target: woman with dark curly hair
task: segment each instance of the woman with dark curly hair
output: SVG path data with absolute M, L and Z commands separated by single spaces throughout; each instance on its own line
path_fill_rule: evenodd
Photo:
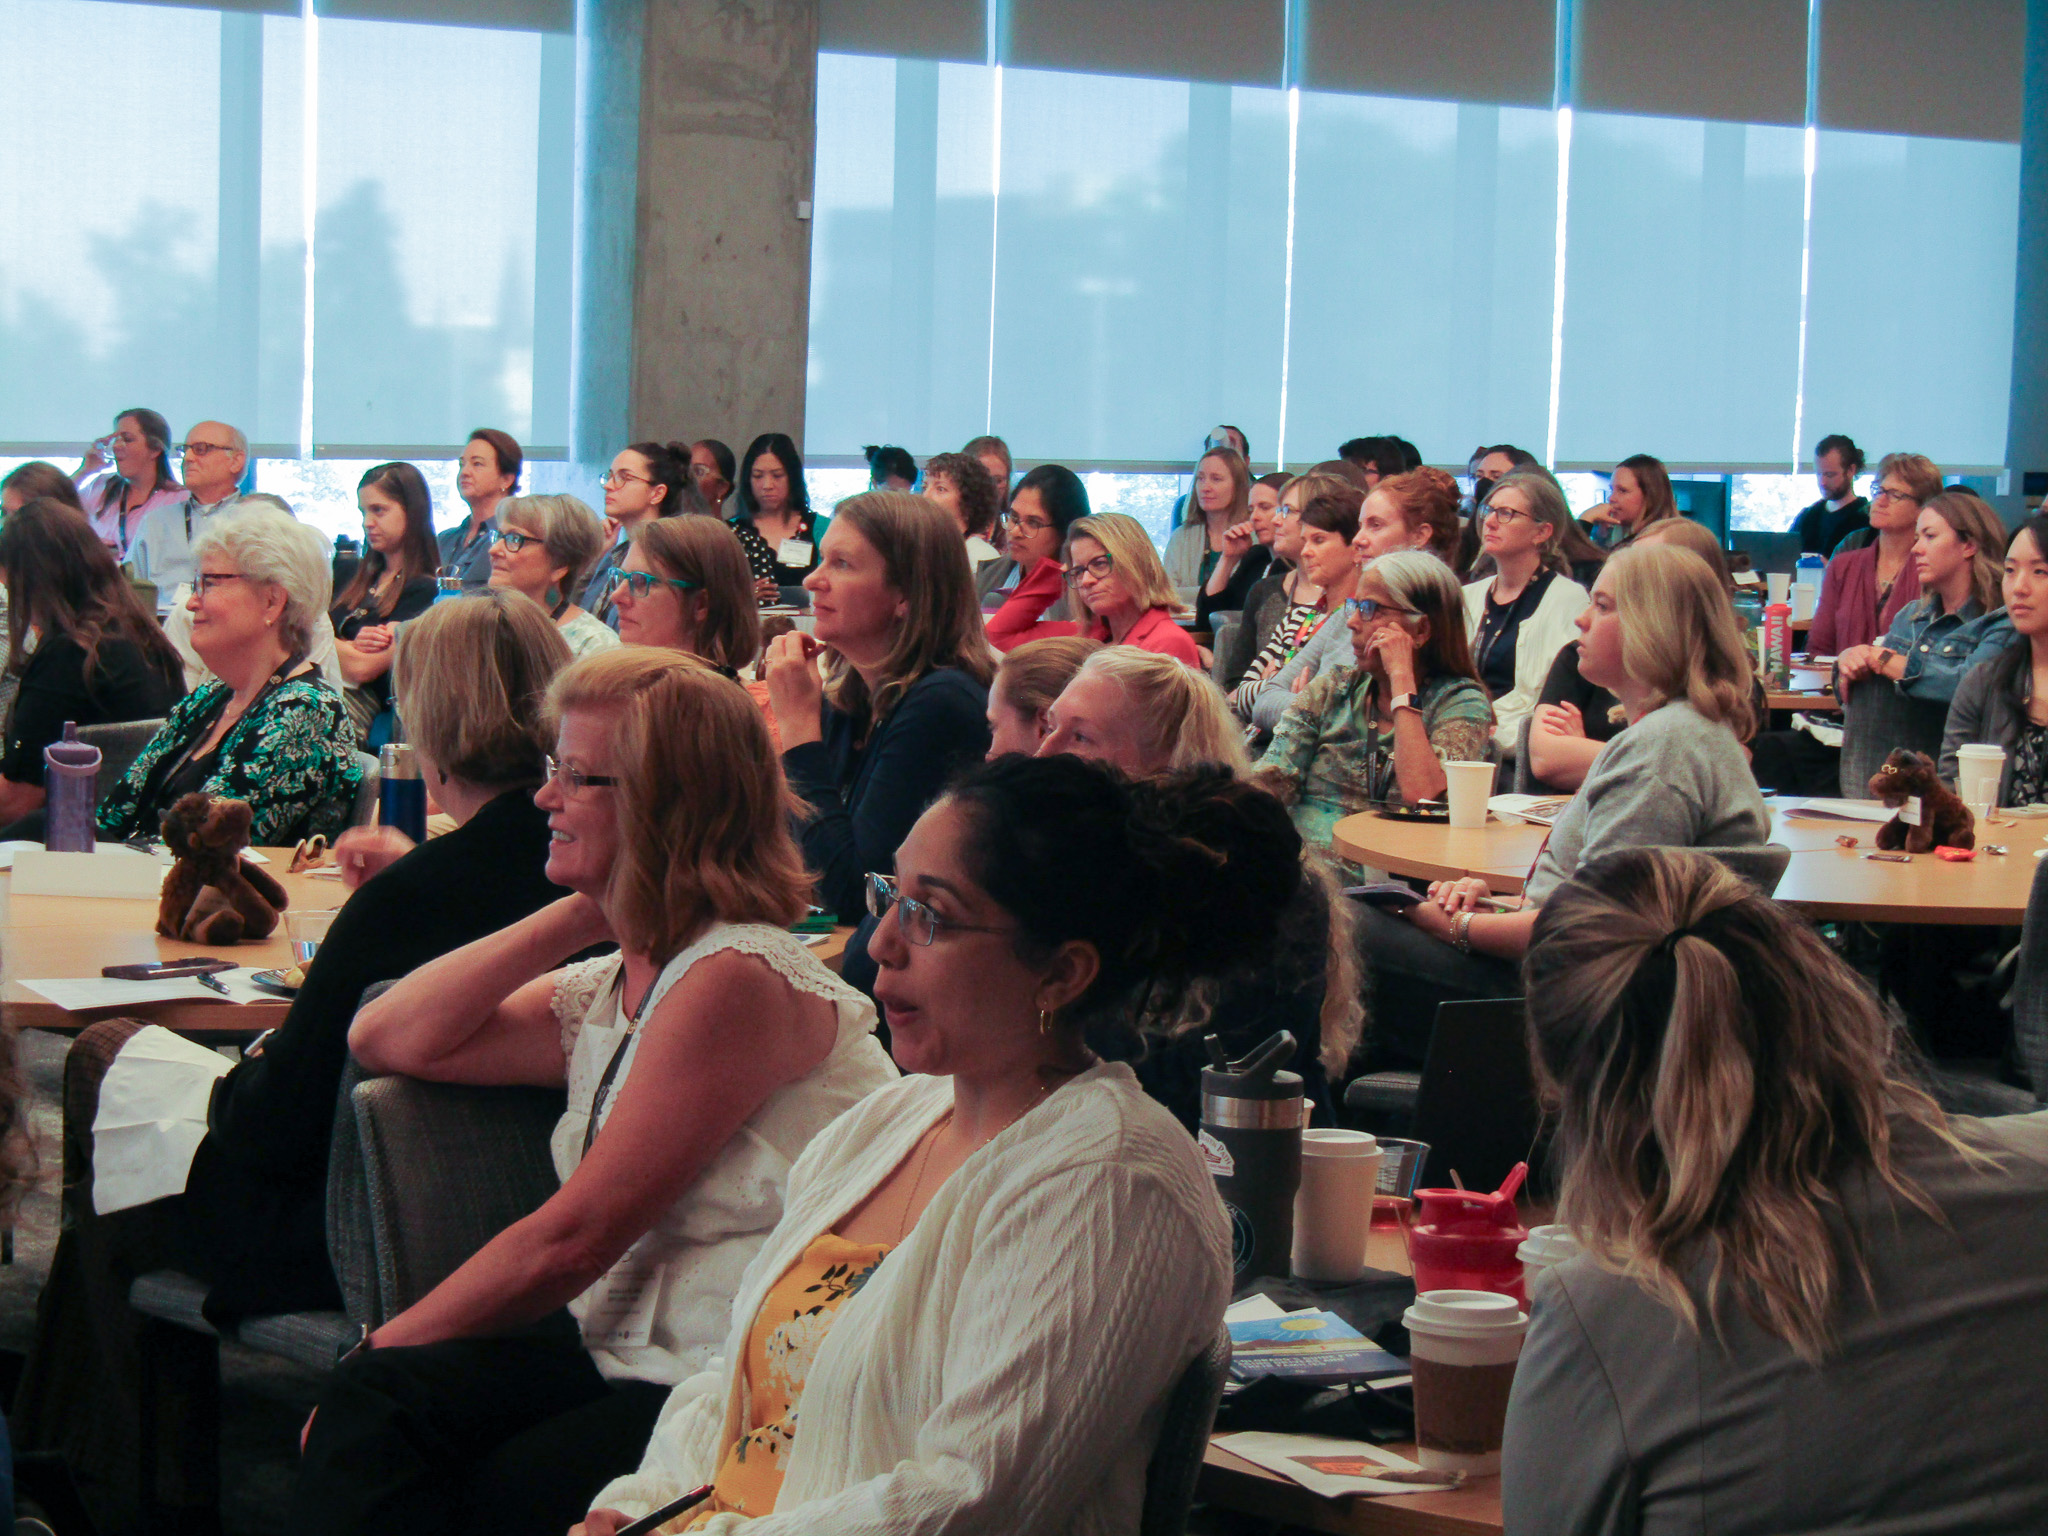
M 995 481 L 980 460 L 964 452 L 932 455 L 924 465 L 922 494 L 952 514 L 961 527 L 966 543 L 970 567 L 978 573 L 989 562 L 1001 560 L 1002 552 L 989 540 L 1001 510 L 1001 494 Z

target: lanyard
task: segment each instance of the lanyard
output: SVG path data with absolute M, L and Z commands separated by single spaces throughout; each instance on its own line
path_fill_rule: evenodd
M 598 1130 L 600 1118 L 628 1048 L 636 1036 L 656 989 L 655 984 L 650 984 L 639 1005 L 629 1017 L 626 1028 L 603 1073 L 594 1092 L 579 1160 L 588 1155 Z M 614 989 L 622 1008 L 625 971 L 623 955 Z

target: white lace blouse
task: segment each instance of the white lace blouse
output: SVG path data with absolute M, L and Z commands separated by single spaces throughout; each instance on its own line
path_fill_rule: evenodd
M 899 1075 L 873 1034 L 877 1015 L 871 1002 L 824 967 L 799 939 L 775 927 L 718 923 L 661 970 L 643 1007 L 644 1018 L 697 961 L 723 950 L 760 956 L 798 992 L 830 1000 L 837 1009 L 838 1033 L 830 1054 L 807 1075 L 774 1091 L 730 1139 L 699 1178 L 601 1280 L 570 1304 L 587 1346 L 604 1377 L 672 1384 L 705 1367 L 723 1339 L 740 1276 L 781 1216 L 789 1169 L 814 1135 L 845 1110 Z M 616 983 L 622 962 L 614 955 L 559 971 L 553 1001 L 567 1061 L 568 1099 L 550 1145 L 557 1174 L 566 1182 L 581 1160 L 596 1089 L 615 1053 L 621 1055 L 598 1125 L 616 1104 L 637 1060 L 638 1032 L 619 1050 L 626 1024 Z

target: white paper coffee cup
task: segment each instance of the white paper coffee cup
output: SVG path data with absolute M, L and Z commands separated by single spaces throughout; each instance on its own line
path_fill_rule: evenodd
M 1427 1467 L 1460 1470 L 1476 1476 L 1498 1473 L 1508 1400 L 1528 1318 L 1511 1297 L 1488 1291 L 1442 1290 L 1422 1293 L 1402 1317 L 1410 1338 L 1419 1463 Z
M 1517 1255 L 1524 1267 L 1525 1284 L 1531 1288 L 1540 1274 L 1574 1256 L 1580 1251 L 1578 1243 L 1566 1225 L 1550 1224 L 1530 1228 L 1528 1237 L 1518 1246 Z
M 1973 743 L 1960 746 L 1957 753 L 1957 791 L 1959 798 L 1984 820 L 1984 814 L 1979 807 L 1996 804 L 2006 756 L 2003 748 L 1994 744 Z
M 1791 573 L 1766 573 L 1767 598 L 1769 603 L 1790 603 Z
M 1489 762 L 1445 762 L 1443 766 L 1446 776 L 1450 826 L 1454 828 L 1482 828 L 1486 822 L 1488 804 L 1496 777 L 1495 765 Z
M 1812 620 L 1817 610 L 1818 589 L 1814 583 L 1794 582 L 1792 589 L 1791 603 L 1794 622 L 1807 622 Z
M 1307 1129 L 1302 1132 L 1301 1176 L 1295 1199 L 1291 1269 L 1297 1277 L 1320 1281 L 1355 1281 L 1365 1273 L 1367 1243 L 1382 1154 L 1373 1135 L 1343 1129 Z

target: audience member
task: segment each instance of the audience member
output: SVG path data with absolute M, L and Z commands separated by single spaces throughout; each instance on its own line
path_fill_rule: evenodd
M 1002 598 L 999 608 L 987 619 L 987 639 L 997 650 L 1006 650 L 1027 639 L 1072 632 L 1073 605 L 1068 599 L 1060 555 L 1072 524 L 1090 514 L 1086 491 L 1078 475 L 1061 465 L 1040 465 L 1027 472 L 1013 492 L 1005 519 L 1007 566 L 999 568 L 984 594 Z
M 171 434 L 165 418 L 153 409 L 133 408 L 114 417 L 112 436 L 90 444 L 74 476 L 81 500 L 97 536 L 114 552 L 118 561 L 127 561 L 130 547 L 153 510 L 182 503 L 186 492 L 173 473 L 170 460 Z
M 1107 644 L 1132 646 L 1169 655 L 1190 666 L 1200 666 L 1198 648 L 1176 619 L 1185 611 L 1145 527 L 1125 514 L 1103 513 L 1080 518 L 1067 531 L 1065 580 L 1075 598 L 1081 632 Z
M 1828 556 L 1869 542 L 1870 502 L 1857 492 L 1855 481 L 1864 468 L 1864 454 L 1847 435 L 1829 434 L 1816 445 L 1814 467 L 1822 498 L 1802 510 L 1791 529 L 1798 539 L 1800 552 Z
M 518 590 L 542 605 L 553 617 L 575 657 L 579 658 L 618 646 L 620 637 L 591 613 L 571 601 L 570 594 L 580 590 L 582 575 L 602 551 L 603 531 L 597 514 L 577 498 L 564 494 L 513 497 L 498 507 L 496 538 L 492 548 L 490 585 Z
M 1501 759 L 1514 759 L 1523 724 L 1534 708 L 1554 660 L 1575 639 L 1575 621 L 1590 601 L 1587 591 L 1569 576 L 1558 540 L 1573 521 L 1564 495 L 1554 478 L 1542 470 L 1517 470 L 1494 484 L 1481 511 L 1483 549 L 1496 573 L 1464 587 L 1464 607 L 1477 674 L 1493 701 L 1493 742 Z
M 551 738 L 542 728 L 542 695 L 569 651 L 542 610 L 517 593 L 490 590 L 436 607 L 400 631 L 398 698 L 424 776 L 455 829 L 417 848 L 388 826 L 350 829 L 336 846 L 345 881 L 352 889 L 281 1023 L 218 1082 L 182 1194 L 100 1216 L 92 1193 L 95 1173 L 117 1177 L 141 1155 L 163 1155 L 159 1146 L 96 1157 L 91 1134 L 104 1077 L 146 1080 L 156 1063 L 119 1056 L 143 1022 L 113 1019 L 88 1028 L 67 1056 L 65 1092 L 66 1212 L 18 1413 L 39 1447 L 60 1449 L 97 1504 L 136 1494 L 140 1316 L 127 1305 L 129 1287 L 138 1274 L 167 1265 L 208 1282 L 207 1316 L 222 1324 L 242 1316 L 337 1308 L 342 1304 L 325 1245 L 325 1199 L 331 1124 L 347 1051 L 347 1032 L 365 989 L 515 922 L 565 894 L 544 878 L 550 831 L 532 797 Z M 162 1429 L 181 1438 L 195 1428 L 171 1414 Z
M 842 501 L 828 531 L 826 562 L 806 580 L 816 621 L 815 634 L 791 633 L 769 645 L 765 673 L 790 785 L 809 809 L 798 832 L 806 863 L 817 878 L 817 901 L 845 922 L 857 922 L 865 909 L 864 878 L 869 871 L 890 869 L 896 847 L 955 771 L 985 756 L 989 730 L 985 712 L 994 662 L 979 620 L 961 541 L 951 518 L 926 499 L 905 493 L 871 492 Z
M 951 514 L 960 527 L 978 592 L 984 596 L 1004 555 L 990 540 L 1002 508 L 1002 492 L 981 461 L 966 453 L 947 453 L 928 457 L 923 469 L 923 494 Z
M 1837 554 L 1830 560 L 1807 643 L 1815 655 L 1835 656 L 1868 645 L 1887 632 L 1897 616 L 1920 596 L 1918 570 L 1912 556 L 1920 509 L 1942 490 L 1941 470 L 1921 454 L 1889 454 L 1881 461 L 1866 520 L 1873 540 Z
M 182 699 L 122 779 L 101 789 L 98 830 L 107 841 L 157 835 L 164 812 L 182 795 L 195 792 L 247 801 L 252 809 L 251 843 L 260 846 L 288 845 L 315 833 L 333 837 L 348 825 L 362 769 L 356 758 L 356 736 L 343 701 L 317 674 L 307 656 L 316 621 L 324 618 L 332 588 L 329 552 L 318 532 L 269 507 L 245 507 L 210 522 L 194 545 L 196 577 L 189 601 L 191 643 L 214 678 Z
M 1278 471 L 1254 478 L 1247 492 L 1248 513 L 1258 542 L 1270 548 L 1277 517 L 1280 495 L 1293 477 Z
M 1477 448 L 1467 466 L 1472 481 L 1471 514 L 1460 534 L 1456 556 L 1449 561 L 1462 579 L 1471 576 L 1474 563 L 1480 556 L 1481 544 L 1480 511 L 1494 484 L 1512 470 L 1541 466 L 1541 461 L 1527 451 L 1508 443 Z
M 489 583 L 493 570 L 491 558 L 494 537 L 499 527 L 494 517 L 503 501 L 516 495 L 523 462 L 522 447 L 511 435 L 495 428 L 479 428 L 470 435 L 459 461 L 457 489 L 469 512 L 462 521 L 437 535 L 442 571 L 459 578 L 463 589 L 474 589 Z
M 1259 780 L 1280 796 L 1306 841 L 1328 850 L 1337 820 L 1372 805 L 1443 800 L 1447 785 L 1444 761 L 1487 761 L 1494 716 L 1467 642 L 1465 601 L 1449 568 L 1432 554 L 1410 550 L 1381 555 L 1358 576 L 1356 596 L 1345 604 L 1345 622 L 1353 653 L 1348 662 L 1330 665 L 1281 716 L 1259 767 Z
M 870 469 L 870 489 L 908 491 L 914 488 L 918 479 L 918 470 L 915 462 L 906 449 L 892 445 L 869 445 L 863 450 Z
M 1034 749 L 1043 756 L 1065 752 L 1108 762 L 1134 776 L 1147 776 L 1206 764 L 1228 768 L 1237 777 L 1247 777 L 1250 767 L 1242 738 L 1213 684 L 1200 673 L 1182 665 L 1175 674 L 1172 658 L 1126 646 L 1107 646 L 1088 653 L 1045 712 L 1045 733 Z
M 559 756 L 537 798 L 553 835 L 545 872 L 575 894 L 415 970 L 356 1016 L 348 1046 L 366 1069 L 440 1081 L 564 1086 L 570 1098 L 552 1143 L 561 1191 L 488 1244 L 422 1299 L 377 1328 L 328 1380 L 309 1430 L 288 1524 L 306 1534 L 433 1531 L 561 1532 L 606 1480 L 630 1469 L 669 1388 L 712 1364 L 734 1283 L 781 1217 L 789 1167 L 827 1123 L 896 1075 L 873 1038 L 874 1009 L 824 968 L 786 928 L 804 911 L 807 879 L 785 823 L 783 783 L 758 712 L 740 691 L 693 657 L 638 646 L 586 658 L 562 672 L 551 689 Z M 620 953 L 564 968 L 569 956 L 607 941 Z
M 788 1213 L 738 1289 L 720 1370 L 688 1382 L 671 1397 L 639 1471 L 603 1491 L 583 1536 L 613 1536 L 623 1522 L 708 1481 L 707 1530 L 731 1529 L 736 1512 L 775 1532 L 1135 1530 L 1163 1409 L 1177 1379 L 1214 1338 L 1230 1288 L 1228 1229 L 1192 1139 L 1140 1091 L 1127 1066 L 1100 1060 L 1090 1044 L 1124 1028 L 1140 1008 L 1173 1017 L 1195 982 L 1263 961 L 1300 873 L 1296 839 L 1271 799 L 1213 772 L 1133 785 L 1095 763 L 1007 757 L 977 770 L 920 821 L 902 848 L 899 878 L 876 877 L 877 948 L 897 1059 L 913 1075 L 875 1095 L 830 1129 L 793 1173 Z M 767 1379 L 747 1364 L 794 1349 L 800 1312 L 808 1379 Z M 862 1286 L 859 1306 L 836 1305 Z
M 1344 497 L 1357 488 L 1347 479 L 1311 472 L 1285 481 L 1275 508 L 1273 535 L 1273 567 L 1247 593 L 1240 630 L 1219 665 L 1226 684 L 1234 689 L 1261 683 L 1278 673 L 1327 617 L 1319 588 L 1299 569 L 1303 540 L 1302 509 L 1316 497 L 1335 493 Z
M 739 669 L 751 666 L 761 651 L 761 619 L 745 554 L 727 526 L 715 519 L 680 517 L 648 521 L 637 528 L 610 596 L 618 611 L 618 634 L 625 644 L 667 647 L 695 654 L 727 677 L 738 681 Z
M 1271 563 L 1272 520 L 1269 512 L 1278 502 L 1278 491 L 1266 491 L 1267 512 L 1264 516 L 1253 504 L 1252 491 L 1263 488 L 1247 478 L 1243 491 L 1243 516 L 1225 528 L 1221 552 L 1209 569 L 1196 597 L 1196 627 L 1207 631 L 1214 628 L 1213 614 L 1243 611 L 1252 587 L 1267 573 Z M 1285 477 L 1270 477 L 1285 485 Z
M 1638 454 L 1622 460 L 1611 473 L 1608 500 L 1589 509 L 1582 521 L 1586 530 L 1601 547 L 1619 547 L 1655 521 L 1679 515 L 1668 472 L 1661 461 L 1647 454 Z
M 1248 529 L 1242 537 L 1236 558 L 1230 559 L 1227 532 L 1247 524 L 1250 473 L 1244 459 L 1229 447 L 1210 447 L 1197 462 L 1190 492 L 1181 502 L 1180 521 L 1168 538 L 1163 557 L 1164 568 L 1182 608 L 1192 610 L 1215 572 L 1229 559 L 1232 574 L 1243 564 L 1251 545 Z M 1219 596 L 1228 589 L 1230 573 L 1216 587 Z
M 340 667 L 348 685 L 343 697 L 361 740 L 373 750 L 389 738 L 389 732 L 372 733 L 373 722 L 390 707 L 390 677 L 397 625 L 420 616 L 435 601 L 438 552 L 434 536 L 430 492 L 420 471 L 411 463 L 396 462 L 373 466 L 360 481 L 356 498 L 363 517 L 365 551 L 351 579 L 329 612 Z
M 784 433 L 763 433 L 750 444 L 740 466 L 738 494 L 741 509 L 729 520 L 746 551 L 762 597 L 774 597 L 770 589 L 800 585 L 818 566 L 823 537 L 832 520 L 812 510 L 800 455 L 793 441 Z
M 6 723 L 4 749 L 0 751 L 0 823 L 13 823 L 44 805 L 44 748 L 62 738 L 65 725 L 162 719 L 185 691 L 181 661 L 115 564 L 112 555 L 72 506 L 42 497 L 7 515 L 0 527 L 0 572 L 5 578 L 8 649 L 5 670 L 20 680 Z
M 1996 804 L 2001 807 L 2020 807 L 2048 801 L 2048 518 L 2036 513 L 2013 534 L 2006 548 L 2001 593 L 2014 638 L 2003 650 L 1971 667 L 1959 684 L 1947 714 L 1939 762 L 1940 776 L 1952 787 L 1957 786 L 1958 749 L 1965 744 L 1989 744 L 2003 748 L 2005 755 Z M 4 565 L 4 535 L 0 535 L 0 565 Z
M 1014 461 L 1006 442 L 998 436 L 984 435 L 970 440 L 960 451 L 979 460 L 997 484 L 999 492 L 1007 496 L 1014 471 Z
M 71 478 L 56 466 L 40 460 L 33 460 L 18 465 L 0 480 L 0 514 L 11 514 L 32 500 L 53 499 L 84 514 L 84 508 L 76 485 Z
M 684 492 L 691 486 L 691 449 L 680 443 L 663 444 L 649 441 L 633 444 L 617 453 L 600 481 L 604 494 L 603 522 L 614 533 L 611 545 L 592 565 L 575 598 L 577 606 L 608 621 L 614 574 L 623 563 L 636 529 L 683 511 Z
M 1519 990 L 1518 969 L 1537 912 L 1552 890 L 1598 854 L 1624 847 L 1754 847 L 1765 842 L 1770 822 L 1741 745 L 1753 733 L 1752 665 L 1726 594 L 1711 565 L 1687 548 L 1655 543 L 1621 550 L 1607 562 L 1580 619 L 1580 667 L 1586 680 L 1617 695 L 1631 724 L 1601 755 L 1581 787 L 1560 813 L 1527 881 L 1520 910 L 1489 912 L 1490 888 L 1478 877 L 1432 884 L 1429 898 L 1403 916 L 1365 907 L 1357 913 L 1362 958 L 1374 976 L 1375 1046 L 1390 1063 L 1420 1065 L 1438 1002 L 1451 999 L 1507 996 Z
M 1427 549 L 1449 564 L 1459 537 L 1459 495 L 1455 480 L 1436 468 L 1424 468 L 1381 479 L 1364 499 L 1352 545 L 1355 559 L 1361 566 L 1383 554 L 1399 549 Z
M 1883 1524 L 1896 1531 L 2048 1529 L 2048 1453 L 2029 1422 L 2048 1328 L 2048 1118 L 1946 1119 L 1893 1054 L 1895 1036 L 1874 996 L 1810 926 L 1705 857 L 1635 851 L 1598 860 L 1544 903 L 1526 965 L 1529 1038 L 1546 1099 L 1556 1106 L 1563 1179 L 1558 1216 L 1585 1250 L 1532 1283 L 1532 1322 L 1514 1374 L 1500 1487 L 1507 1529 L 1535 1536 L 1691 1528 L 1738 1536 Z
M 1337 456 L 1363 469 L 1372 487 L 1376 486 L 1383 480 L 1408 471 L 1420 463 L 1419 456 L 1410 464 L 1402 439 L 1386 436 L 1370 436 L 1351 439 L 1340 446 Z
M 689 477 L 713 515 L 723 515 L 723 506 L 735 489 L 736 471 L 735 455 L 728 445 L 718 439 L 703 439 L 692 444 L 689 453 Z
M 180 449 L 184 496 L 177 502 L 157 505 L 147 514 L 128 551 L 137 577 L 156 584 L 159 610 L 172 607 L 179 587 L 189 585 L 193 576 L 192 547 L 198 531 L 209 518 L 244 501 L 240 490 L 249 468 L 246 436 L 238 429 L 221 422 L 207 421 L 194 425 Z
M 1017 645 L 1002 660 L 991 683 L 986 714 L 991 732 L 987 759 L 1014 752 L 1032 755 L 1051 730 L 1051 707 L 1089 656 L 1101 649 L 1100 642 L 1081 636 L 1051 636 Z
M 1266 682 L 1242 684 L 1232 697 L 1234 712 L 1261 732 L 1270 732 L 1301 692 L 1330 667 L 1346 665 L 1350 659 L 1349 635 L 1343 619 L 1345 601 L 1352 596 L 1361 570 L 1353 548 L 1363 499 L 1355 487 L 1346 486 L 1305 503 L 1300 518 L 1302 537 L 1301 570 L 1317 586 L 1317 617 L 1312 631 L 1303 636 L 1284 665 Z

